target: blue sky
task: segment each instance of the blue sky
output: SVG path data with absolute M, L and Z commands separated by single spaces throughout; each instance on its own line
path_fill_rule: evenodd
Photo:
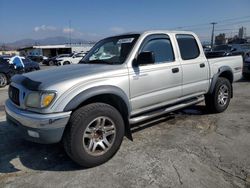
M 69 36 L 70 31 L 73 38 L 80 38 L 88 40 L 96 40 L 114 34 L 132 31 L 151 29 L 171 29 L 175 28 L 196 31 L 202 40 L 209 40 L 211 33 L 211 26 L 208 24 L 213 21 L 218 21 L 216 32 L 226 32 L 228 36 L 235 34 L 240 26 L 247 26 L 247 32 L 250 36 L 250 0 L 184 0 L 125 0 L 121 1 L 117 0 L 112 0 L 108 1 L 98 0 L 85 1 L 81 0 L 62 1 L 56 0 L 0 0 L 0 42 L 10 42 L 26 38 L 32 38 L 36 39 L 57 36 Z M 185 26 L 197 25 L 198 26 L 186 27 L 182 27 Z M 71 29 L 68 27 L 71 20 Z

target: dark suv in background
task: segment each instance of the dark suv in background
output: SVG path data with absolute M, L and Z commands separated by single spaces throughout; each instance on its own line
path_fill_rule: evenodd
M 16 57 L 4 56 L 0 56 L 0 87 L 4 87 L 9 83 L 12 76 L 16 74 L 20 74 L 33 71 L 40 70 L 40 67 L 38 63 L 31 60 L 27 58 L 23 57 L 15 56 Z
M 213 58 L 227 56 L 238 55 L 242 55 L 243 59 L 245 59 L 249 57 L 250 53 L 250 49 L 245 46 L 246 45 L 240 44 L 226 44 L 224 45 L 218 45 L 212 48 L 212 50 L 210 51 L 205 52 L 207 58 Z

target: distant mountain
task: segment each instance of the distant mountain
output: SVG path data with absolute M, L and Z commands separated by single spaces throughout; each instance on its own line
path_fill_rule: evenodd
M 58 36 L 56 37 L 50 37 L 42 39 L 24 39 L 20 40 L 10 43 L 6 43 L 4 44 L 5 48 L 14 49 L 22 48 L 24 47 L 36 45 L 56 45 L 65 44 L 70 42 L 68 37 Z M 71 43 L 87 43 L 92 41 L 88 41 L 81 39 L 71 39 Z M 3 45 L 2 43 L 1 47 Z

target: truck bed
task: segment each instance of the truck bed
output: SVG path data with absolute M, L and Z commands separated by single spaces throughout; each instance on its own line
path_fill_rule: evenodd
M 210 78 L 212 78 L 214 74 L 215 74 L 219 71 L 219 67 L 225 66 L 229 66 L 232 70 L 234 75 L 234 82 L 240 80 L 242 77 L 243 59 L 241 55 L 237 55 L 239 56 L 233 56 L 221 57 L 208 59 L 208 61 L 210 65 L 211 70 L 210 71 Z

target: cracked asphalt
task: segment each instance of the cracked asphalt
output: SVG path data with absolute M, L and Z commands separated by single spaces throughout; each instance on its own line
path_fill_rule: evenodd
M 4 113 L 4 101 L 7 97 L 7 88 L 0 90 L 0 187 L 103 187 L 107 188 L 112 187 L 188 187 L 192 188 L 197 187 L 222 188 L 241 187 L 250 187 L 250 115 L 249 111 L 250 107 L 250 81 L 243 80 L 234 84 L 234 96 L 228 109 L 224 113 L 216 114 L 208 114 L 203 103 L 180 111 L 169 114 L 145 123 L 136 125 L 132 128 L 134 141 L 132 142 L 125 138 L 119 151 L 111 160 L 100 166 L 89 169 L 83 169 L 76 165 L 68 158 L 60 144 L 48 145 L 44 145 L 32 143 L 23 140 L 13 128 L 7 125 Z

